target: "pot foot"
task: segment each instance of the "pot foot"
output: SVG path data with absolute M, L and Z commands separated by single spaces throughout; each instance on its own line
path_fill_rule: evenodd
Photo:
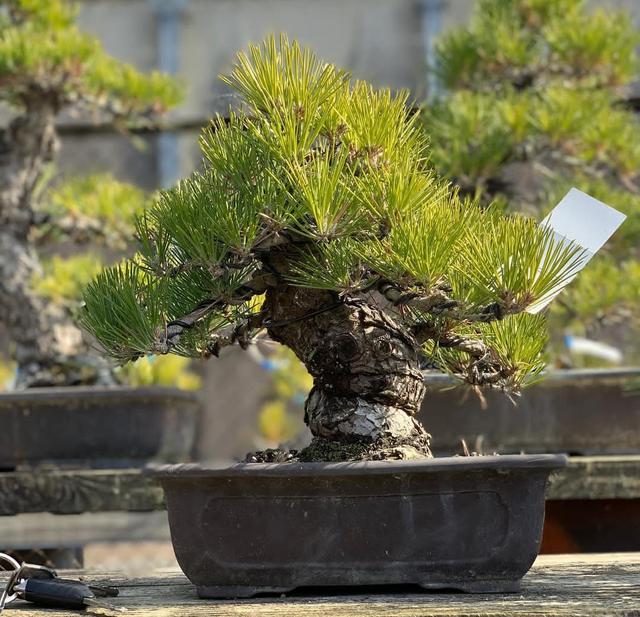
M 205 599 L 221 599 L 244 598 L 250 598 L 260 594 L 281 594 L 291 591 L 295 587 L 278 587 L 244 586 L 226 586 L 196 586 L 198 597 Z
M 516 593 L 521 591 L 521 580 L 495 579 L 488 580 L 466 581 L 438 582 L 426 582 L 418 584 L 424 589 L 430 591 L 446 589 L 452 589 L 462 591 L 468 593 L 475 593 L 479 594 L 488 593 Z

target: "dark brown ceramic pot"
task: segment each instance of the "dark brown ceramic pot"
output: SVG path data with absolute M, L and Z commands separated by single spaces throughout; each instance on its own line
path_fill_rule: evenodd
M 485 405 L 469 387 L 452 387 L 456 382 L 444 375 L 431 375 L 426 378 L 428 389 L 419 418 L 433 436 L 432 449 L 436 455 L 445 456 L 462 452 L 461 439 L 465 440 L 469 450 L 490 454 L 496 452 L 502 454 L 526 452 L 566 453 L 587 455 L 637 453 L 640 449 L 640 391 L 632 389 L 633 382 L 640 383 L 640 369 L 617 369 L 613 370 L 564 370 L 552 371 L 539 383 L 527 389 L 513 402 L 500 391 L 483 391 Z
M 25 391 L 0 395 L 0 469 L 10 469 L 51 463 L 59 466 L 120 467 L 143 466 L 151 461 L 168 462 L 191 461 L 201 408 L 198 398 L 192 393 L 170 388 L 154 387 L 133 388 L 125 387 L 63 387 L 57 388 L 36 388 Z
M 450 588 L 472 592 L 510 592 L 518 590 L 521 577 L 528 571 L 538 552 L 544 517 L 544 489 L 549 472 L 566 464 L 564 456 L 541 455 L 537 456 L 465 457 L 395 462 L 246 464 L 222 468 L 202 468 L 192 465 L 165 466 L 152 471 L 165 489 L 173 545 L 179 564 L 202 598 L 247 597 L 262 592 L 284 592 L 299 587 L 416 584 L 426 588 Z

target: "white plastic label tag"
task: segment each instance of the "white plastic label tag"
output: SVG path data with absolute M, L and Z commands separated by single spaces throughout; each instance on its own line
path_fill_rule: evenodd
M 604 203 L 573 187 L 546 218 L 542 221 L 540 225 L 551 228 L 555 233 L 557 239 L 567 243 L 574 242 L 585 249 L 584 257 L 581 262 L 563 282 L 526 309 L 530 313 L 538 313 L 548 305 L 578 274 L 595 254 L 615 232 L 625 219 L 625 215 Z

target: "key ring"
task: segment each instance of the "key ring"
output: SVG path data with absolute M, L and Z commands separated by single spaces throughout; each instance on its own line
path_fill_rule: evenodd
M 21 564 L 9 555 L 0 552 L 0 560 L 10 564 L 13 570 L 13 573 L 8 582 L 0 597 L 0 613 L 2 612 L 6 605 L 10 603 L 17 598 L 17 594 L 8 595 L 15 582 L 16 575 L 21 569 Z

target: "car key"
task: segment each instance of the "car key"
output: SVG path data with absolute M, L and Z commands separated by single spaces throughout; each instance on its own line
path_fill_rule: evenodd
M 49 579 L 24 579 L 15 585 L 13 590 L 19 598 L 44 607 L 54 608 L 83 609 L 89 607 L 103 608 L 113 611 L 122 612 L 126 609 L 108 604 L 98 597 L 87 584 L 79 581 L 55 578 Z M 102 597 L 117 595 L 112 588 L 95 588 Z
M 43 578 L 48 579 L 55 578 L 57 575 L 55 571 L 45 566 L 27 563 L 19 563 L 12 557 L 5 553 L 0 553 L 0 562 L 6 562 L 14 569 L 0 597 L 0 614 L 4 610 L 5 606 L 16 599 L 17 595 L 13 590 L 16 584 L 23 579 L 32 578 Z

